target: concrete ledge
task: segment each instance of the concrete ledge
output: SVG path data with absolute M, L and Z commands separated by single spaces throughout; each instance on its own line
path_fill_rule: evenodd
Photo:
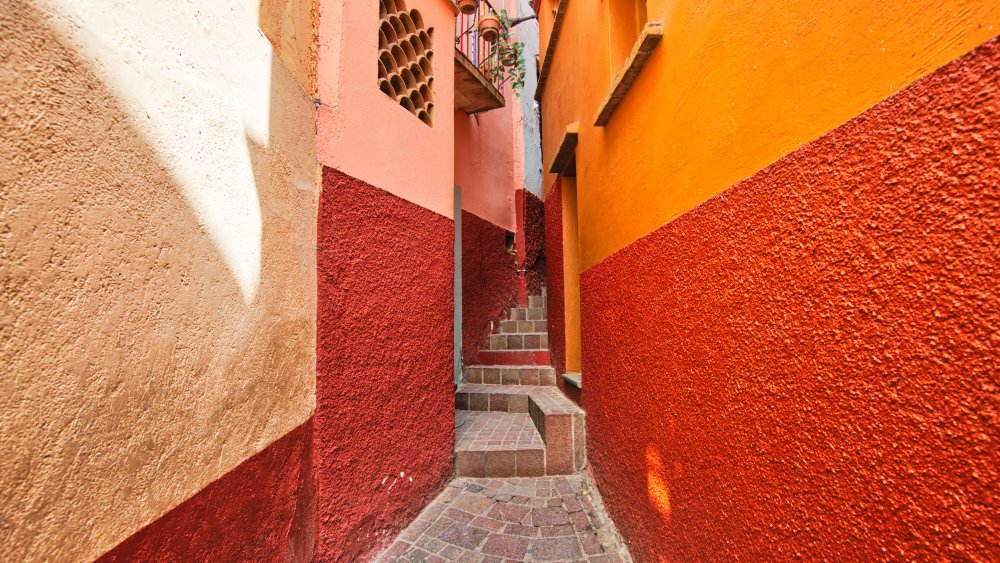
M 565 373 L 561 375 L 563 379 L 568 384 L 578 389 L 582 389 L 582 373 Z
M 663 27 L 661 22 L 652 22 L 645 25 L 621 71 L 613 82 L 610 90 L 601 105 L 595 121 L 595 126 L 602 127 L 606 125 L 631 88 L 648 59 L 660 42 L 663 34 Z

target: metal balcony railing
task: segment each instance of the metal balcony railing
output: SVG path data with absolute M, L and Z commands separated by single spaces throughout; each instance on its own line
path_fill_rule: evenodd
M 456 19 L 456 49 L 469 60 L 498 91 L 502 91 L 505 74 L 502 67 L 500 51 L 497 47 L 497 43 L 489 43 L 482 38 L 479 32 L 479 23 L 480 17 L 490 14 L 499 17 L 499 13 L 494 10 L 488 0 L 481 0 L 477 12 L 468 15 L 460 13 Z

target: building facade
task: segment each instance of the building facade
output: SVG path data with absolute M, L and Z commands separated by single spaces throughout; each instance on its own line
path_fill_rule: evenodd
M 455 477 L 559 476 L 590 471 L 635 560 L 820 559 L 990 559 L 996 552 L 997 244 L 1000 130 L 1000 4 L 994 1 L 804 2 L 482 0 L 466 13 L 452 0 L 236 0 L 153 2 L 110 0 L 6 0 L 0 4 L 0 342 L 0 492 L 0 559 L 14 561 L 350 561 L 376 558 Z M 460 449 L 456 420 L 515 419 L 529 439 L 511 450 Z M 577 491 L 546 485 L 551 501 L 577 503 Z M 505 23 L 492 40 L 483 21 L 494 16 Z
M 12 0 L 0 10 L 4 172 L 2 192 L 4 324 L 3 456 L 0 483 L 8 496 L 0 509 L 0 551 L 4 560 L 351 560 L 370 557 L 386 546 L 454 476 L 455 308 L 463 287 L 455 284 L 456 248 L 489 266 L 470 274 L 472 303 L 480 303 L 478 288 L 488 282 L 503 290 L 458 321 L 481 331 L 517 303 L 520 279 L 506 240 L 518 232 L 517 194 L 525 185 L 525 124 L 510 83 L 483 77 L 488 67 L 459 63 L 457 6 L 449 0 L 316 1 L 300 0 L 145 3 Z M 471 112 L 455 99 L 492 94 L 491 106 Z M 469 222 L 470 241 L 456 246 L 456 222 Z M 455 73 L 461 68 L 479 89 L 457 88 Z M 514 0 L 494 10 L 518 13 Z M 471 42 L 487 50 L 477 32 Z
M 997 231 L 998 68 L 1000 7 L 996 2 L 703 2 L 539 0 L 542 133 L 551 344 L 558 371 L 582 373 L 582 389 L 573 390 L 588 414 L 588 454 L 597 483 L 636 560 L 990 558 L 996 548 L 994 431 L 997 315 L 995 242 Z

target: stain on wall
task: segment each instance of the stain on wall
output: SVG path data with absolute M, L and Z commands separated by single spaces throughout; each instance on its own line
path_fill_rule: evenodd
M 475 364 L 478 351 L 489 347 L 489 336 L 495 331 L 499 321 L 516 301 L 518 280 L 514 255 L 506 251 L 506 230 L 472 213 L 462 210 L 462 355 L 465 366 Z
M 907 560 L 989 560 L 996 554 L 998 488 L 996 359 L 1000 301 L 996 295 L 1000 135 L 1000 44 L 995 39 L 585 271 L 582 278 L 589 459 L 606 503 L 637 559 L 696 560 L 758 559 Z
M 454 442 L 453 323 L 453 252 L 454 224 L 450 219 L 335 170 L 324 167 L 318 226 L 317 399 L 314 454 L 318 486 L 319 539 L 316 561 L 336 561 L 363 558 L 386 546 L 446 484 L 453 474 L 452 447 Z
M 232 2 L 202 7 L 200 25 L 182 3 L 157 4 L 154 9 L 170 18 L 172 33 L 149 37 L 112 33 L 135 22 L 136 9 L 147 14 L 152 8 L 116 2 L 30 2 L 11 0 L 0 11 L 0 304 L 0 426 L 4 435 L 0 443 L 0 560 L 94 560 L 305 422 L 314 406 L 315 225 L 317 181 L 311 101 L 280 62 L 268 58 L 270 47 Z M 233 208 L 255 208 L 259 218 L 248 246 L 256 250 L 256 262 L 227 251 L 245 242 L 243 229 L 212 231 L 212 221 Z M 193 63 L 182 71 L 149 63 L 157 40 L 173 41 L 180 35 L 183 43 L 169 57 Z M 176 158 L 190 148 L 195 136 L 204 154 L 222 155 L 208 171 L 222 179 L 206 181 L 205 163 Z M 218 87 L 234 96 L 216 100 L 211 120 L 185 113 Z M 254 53 L 252 70 L 266 79 L 245 90 L 246 53 Z M 218 33 L 194 40 L 185 32 L 195 25 L 216 26 Z M 157 76 L 155 81 L 116 81 L 118 71 Z M 174 136 L 161 127 L 163 116 L 186 135 Z M 239 104 L 239 96 L 268 100 L 263 106 Z M 215 51 L 213 40 L 247 50 Z M 245 119 L 262 127 L 244 134 Z M 220 205 L 199 207 L 206 197 Z
M 312 422 L 309 421 L 272 444 L 137 533 L 97 560 L 101 563 L 145 561 L 172 562 L 213 561 L 271 561 L 312 562 L 316 536 L 315 489 L 312 472 Z

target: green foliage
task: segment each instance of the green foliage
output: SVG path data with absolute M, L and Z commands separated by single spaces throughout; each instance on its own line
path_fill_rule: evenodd
M 498 72 L 504 76 L 503 81 L 509 81 L 512 90 L 518 98 L 524 86 L 526 67 L 524 57 L 524 43 L 519 41 L 513 41 L 510 32 L 513 20 L 508 15 L 506 10 L 501 10 L 499 17 L 501 24 L 501 36 L 494 47 L 501 62 Z

